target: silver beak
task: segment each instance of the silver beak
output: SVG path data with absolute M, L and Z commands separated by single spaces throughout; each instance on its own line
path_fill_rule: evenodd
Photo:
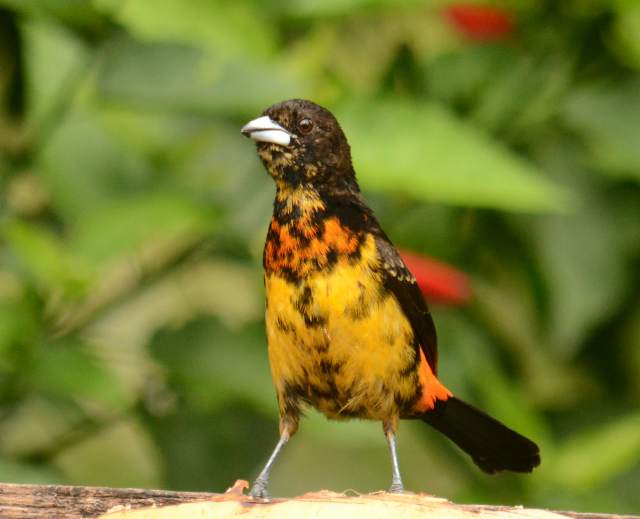
M 242 127 L 241 133 L 246 136 L 257 142 L 264 142 L 287 146 L 295 135 L 291 133 L 267 116 L 262 116 L 251 121 Z

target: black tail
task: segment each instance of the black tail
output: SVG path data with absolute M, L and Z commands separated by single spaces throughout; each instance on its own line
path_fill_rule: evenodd
M 507 427 L 498 421 L 476 408 L 454 397 L 450 397 L 447 401 L 437 401 L 435 409 L 420 416 L 420 418 L 445 435 L 471 456 L 474 462 L 484 471 L 491 474 L 504 470 L 519 472 L 531 472 L 540 462 L 539 448 L 535 443 Z

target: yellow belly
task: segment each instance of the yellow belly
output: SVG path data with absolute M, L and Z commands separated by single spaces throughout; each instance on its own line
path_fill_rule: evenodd
M 378 260 L 374 240 L 370 236 L 362 246 L 360 257 L 355 262 L 346 258 L 339 259 L 329 273 L 317 272 L 311 274 L 298 284 L 272 273 L 265 278 L 267 301 L 266 323 L 271 371 L 281 407 L 287 399 L 298 398 L 311 404 L 331 418 L 357 417 L 384 420 L 399 415 L 401 404 L 411 402 L 418 393 L 418 377 L 415 360 L 412 330 L 395 298 L 384 290 L 375 269 Z

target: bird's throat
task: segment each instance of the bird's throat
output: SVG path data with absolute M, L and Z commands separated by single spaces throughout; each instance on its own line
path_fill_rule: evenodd
M 313 225 L 314 217 L 325 210 L 326 206 L 326 202 L 315 187 L 309 184 L 304 184 L 293 186 L 283 182 L 276 182 L 277 191 L 274 206 L 274 218 L 277 218 L 281 224 L 290 224 L 295 226 L 308 225 Z
M 348 258 L 358 254 L 363 239 L 362 235 L 345 225 L 338 216 L 327 212 L 327 202 L 320 193 L 311 186 L 303 186 L 292 188 L 283 185 L 278 187 L 273 214 L 268 233 L 263 256 L 265 272 L 275 273 L 296 282 L 321 269 L 330 269 L 342 258 Z

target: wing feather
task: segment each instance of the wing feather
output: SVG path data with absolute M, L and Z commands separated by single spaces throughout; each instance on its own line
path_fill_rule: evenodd
M 404 263 L 397 250 L 382 231 L 380 235 L 376 236 L 376 243 L 385 288 L 394 295 L 408 319 L 414 334 L 415 347 L 421 348 L 433 373 L 437 375 L 437 337 L 434 323 L 426 302 L 420 290 L 414 277 Z

